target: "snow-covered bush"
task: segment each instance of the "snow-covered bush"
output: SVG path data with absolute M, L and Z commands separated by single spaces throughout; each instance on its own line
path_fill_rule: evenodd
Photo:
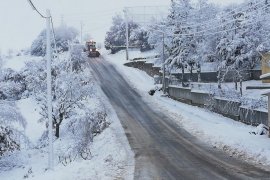
M 13 99 L 13 100 L 21 98 L 23 93 L 26 89 L 26 86 L 24 78 L 19 72 L 15 72 L 14 70 L 10 69 L 4 69 L 1 74 L 0 77 L 0 88 L 1 86 L 0 93 L 0 99 Z
M 16 108 L 15 103 L 11 101 L 0 100 L 0 157 L 7 153 L 12 152 L 18 150 L 20 150 L 22 143 L 27 141 L 21 141 L 23 140 L 27 140 L 24 134 L 23 135 L 23 131 L 26 126 L 26 122 L 19 112 Z
M 55 29 L 56 47 L 58 52 L 60 52 L 67 51 L 69 47 L 69 42 L 71 42 L 75 41 L 78 34 L 77 30 L 75 28 L 66 26 L 67 25 L 61 25 L 61 26 Z M 43 30 L 39 35 L 33 42 L 31 46 L 31 55 L 40 56 L 45 56 L 46 52 L 46 30 Z M 51 46 L 54 47 L 54 43 L 53 36 L 51 38 Z
M 83 45 L 73 45 L 71 49 L 70 50 L 70 55 L 72 66 L 72 70 L 77 72 L 79 71 L 83 71 L 85 64 L 86 60 L 85 56 L 81 53 L 82 49 L 84 48 Z
M 90 149 L 90 145 L 93 140 L 94 136 L 100 133 L 109 126 L 109 124 L 106 119 L 107 114 L 101 111 L 97 112 L 93 112 L 93 108 L 87 112 L 84 113 L 84 115 L 71 117 L 70 120 L 66 121 L 63 125 L 64 136 L 60 138 L 60 142 L 57 142 L 56 146 L 59 162 L 65 165 L 71 162 L 77 158 L 81 158 L 85 160 L 92 158 Z M 62 145 L 61 142 L 66 142 L 65 145 Z

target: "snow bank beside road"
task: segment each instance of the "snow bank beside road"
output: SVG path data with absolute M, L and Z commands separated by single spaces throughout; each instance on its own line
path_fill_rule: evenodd
M 116 114 L 106 98 L 104 97 L 102 92 L 99 92 L 100 97 L 99 97 L 106 107 L 108 115 L 108 121 L 111 122 L 110 126 L 99 135 L 95 137 L 90 149 L 93 157 L 89 160 L 78 159 L 71 163 L 65 166 L 58 162 L 58 157 L 56 157 L 56 153 L 57 149 L 55 149 L 55 167 L 54 171 L 48 171 L 46 170 L 48 163 L 48 157 L 47 148 L 40 149 L 24 150 L 6 160 L 7 161 L 15 159 L 20 159 L 19 166 L 8 171 L 0 171 L 0 180 L 18 180 L 22 179 L 37 180 L 83 180 L 88 179 L 99 180 L 124 179 L 131 180 L 133 177 L 135 164 L 134 160 L 134 156 L 119 120 Z M 34 100 L 30 99 L 24 99 L 17 102 L 17 106 L 28 123 L 26 130 L 26 134 L 31 138 L 29 139 L 35 141 L 44 130 L 45 129 L 44 124 L 40 124 L 36 122 L 39 117 Z
M 91 150 L 93 156 L 91 160 L 77 160 L 66 166 L 64 166 L 61 164 L 56 164 L 54 171 L 46 171 L 48 158 L 46 150 L 36 150 L 26 151 L 22 152 L 22 156 L 25 162 L 22 168 L 18 168 L 11 170 L 13 171 L 0 172 L 1 180 L 16 180 L 25 179 L 24 176 L 27 176 L 29 180 L 86 180 L 84 179 L 103 180 L 119 179 L 123 178 L 128 179 L 133 179 L 133 172 L 134 166 L 131 158 L 124 147 L 122 143 L 118 140 L 120 133 L 115 133 L 115 130 L 119 128 L 117 123 L 112 123 L 110 128 L 105 129 L 103 133 L 98 136 L 94 138 L 94 141 L 92 145 Z M 56 161 L 57 163 L 57 157 L 55 157 Z M 116 119 L 113 121 L 117 121 Z
M 128 179 L 126 180 L 133 179 L 135 163 L 134 160 L 134 155 L 130 147 L 124 131 L 117 116 L 109 102 L 99 87 L 95 85 L 95 90 L 92 97 L 87 104 L 90 109 L 94 112 L 105 111 L 107 115 L 107 121 L 111 123 L 103 132 L 95 137 L 92 144 L 90 146 L 90 150 L 93 157 L 89 160 L 82 160 L 82 158 L 77 158 L 71 163 L 69 163 L 65 166 L 58 162 L 59 146 L 64 146 L 69 143 L 68 139 L 62 138 L 55 141 L 54 146 L 54 162 L 55 166 L 54 171 L 47 171 L 48 161 L 48 147 L 37 149 L 28 148 L 0 159 L 0 180 L 18 180 L 22 179 L 45 180 L 80 180 L 91 179 L 95 180 Z M 40 117 L 39 114 L 40 110 L 39 106 L 34 99 L 28 98 L 17 101 L 16 104 L 22 115 L 27 122 L 27 126 L 25 131 L 31 142 L 36 145 L 38 141 L 37 140 L 45 130 L 45 127 L 44 123 L 36 123 Z M 8 167 L 5 170 L 4 167 Z
M 125 59 L 124 52 L 114 55 L 106 55 L 106 57 L 123 75 L 132 86 L 139 90 L 139 91 L 143 96 L 147 103 L 159 110 L 164 112 L 175 120 L 178 124 L 203 141 L 213 146 L 228 152 L 234 156 L 240 157 L 250 162 L 254 162 L 259 164 L 270 165 L 270 140 L 265 136 L 250 135 L 249 132 L 255 130 L 255 127 L 243 124 L 204 109 L 181 103 L 165 97 L 160 97 L 159 92 L 154 96 L 149 96 L 147 92 L 153 87 L 153 79 L 144 72 L 133 68 L 122 66 L 126 62 Z

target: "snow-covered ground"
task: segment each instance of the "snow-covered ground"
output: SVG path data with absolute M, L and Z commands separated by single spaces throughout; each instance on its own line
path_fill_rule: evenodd
M 27 123 L 25 131 L 26 136 L 28 137 L 31 142 L 35 144 L 41 136 L 43 132 L 44 127 L 45 127 L 43 123 L 39 123 L 38 121 L 41 117 L 40 113 L 39 115 L 40 110 L 38 105 L 37 105 L 36 101 L 31 98 L 26 98 L 28 99 L 22 99 L 16 102 L 16 104 L 22 115 L 25 120 L 27 120 Z
M 130 67 L 122 66 L 125 62 L 125 52 L 121 51 L 120 53 L 113 55 L 104 55 L 106 59 L 115 65 L 115 66 L 123 75 L 129 83 L 141 93 L 147 103 L 170 116 L 182 127 L 203 141 L 215 147 L 223 150 L 234 156 L 240 157 L 247 161 L 265 165 L 270 165 L 270 139 L 265 135 L 262 136 L 249 134 L 252 131 L 256 131 L 256 128 L 248 125 L 243 124 L 209 111 L 205 109 L 196 107 L 179 102 L 166 97 L 160 97 L 161 93 L 157 92 L 154 96 L 149 96 L 148 91 L 155 86 L 152 84 L 154 83 L 153 79 L 144 72 Z M 142 56 L 141 52 L 139 56 Z
M 0 180 L 18 180 L 22 179 L 51 180 L 82 180 L 89 179 L 93 180 L 128 179 L 133 179 L 134 169 L 135 165 L 134 156 L 119 120 L 108 100 L 100 88 L 96 84 L 95 89 L 95 95 L 88 104 L 91 108 L 98 110 L 100 104 L 106 111 L 107 115 L 107 121 L 111 123 L 103 132 L 95 137 L 90 147 L 92 158 L 89 160 L 83 160 L 79 158 L 65 166 L 61 163 L 58 160 L 57 154 L 59 153 L 59 145 L 65 145 L 69 142 L 64 138 L 60 144 L 58 139 L 54 144 L 55 148 L 54 161 L 55 166 L 54 171 L 47 170 L 48 164 L 48 156 L 47 147 L 39 149 L 35 148 L 39 139 L 46 128 L 44 123 L 39 123 L 38 121 L 41 117 L 39 113 L 41 110 L 35 99 L 30 97 L 25 99 L 18 100 L 15 104 L 23 117 L 27 122 L 25 133 L 31 143 L 26 147 L 22 147 L 22 151 L 14 153 L 9 156 L 1 157 L 0 162 Z M 23 68 L 25 63 L 30 60 L 39 60 L 39 58 L 32 57 L 27 55 L 23 55 L 5 59 L 5 68 L 11 68 L 16 71 L 17 71 Z
M 26 179 L 46 180 L 83 180 L 88 179 L 92 180 L 121 179 L 121 178 L 128 179 L 133 179 L 134 164 L 133 155 L 130 149 L 124 134 L 118 121 L 116 117 L 110 127 L 106 129 L 103 133 L 94 138 L 94 141 L 91 147 L 92 159 L 88 160 L 77 160 L 66 166 L 59 164 L 55 161 L 56 166 L 53 171 L 46 170 L 47 167 L 48 157 L 46 149 L 36 150 L 26 150 L 20 153 L 16 159 L 20 159 L 20 167 L 13 169 L 9 171 L 4 171 L 0 172 L 1 180 L 16 180 L 25 179 L 24 177 L 29 177 Z M 56 161 L 58 159 L 55 157 Z
M 34 57 L 30 55 L 22 55 L 18 56 L 14 55 L 10 57 L 6 57 L 2 60 L 4 60 L 3 68 L 10 68 L 16 71 L 18 71 L 22 69 L 25 65 L 26 62 L 31 61 L 37 61 L 43 59 L 40 57 Z

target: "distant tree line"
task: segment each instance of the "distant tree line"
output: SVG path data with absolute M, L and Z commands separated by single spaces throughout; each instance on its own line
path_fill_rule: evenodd
M 105 41 L 105 47 L 107 50 L 111 50 L 112 55 L 113 54 L 123 49 L 125 49 L 126 43 L 126 27 L 125 20 L 119 15 L 115 15 L 117 16 L 114 16 L 112 20 L 113 20 L 112 25 L 109 30 L 106 34 Z M 143 52 L 154 48 L 151 46 L 148 42 L 148 31 L 141 26 L 135 22 L 131 21 L 128 22 L 128 26 L 129 46 L 130 46 L 138 48 Z

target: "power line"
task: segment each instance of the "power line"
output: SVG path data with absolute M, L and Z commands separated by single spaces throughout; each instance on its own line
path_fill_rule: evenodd
M 181 34 L 175 34 L 177 37 L 177 35 L 188 36 L 204 36 L 208 35 L 221 33 L 223 32 L 235 30 L 239 29 L 239 27 L 225 30 L 218 30 L 219 27 L 221 27 L 229 24 L 235 22 L 233 21 L 238 21 L 241 19 L 234 19 L 236 20 L 231 20 L 227 22 L 226 21 L 217 26 L 213 26 L 207 29 L 208 28 L 203 29 L 203 30 L 191 33 Z M 247 20 L 242 20 L 241 23 L 243 23 L 242 25 L 246 23 L 247 26 L 261 21 L 263 20 L 252 22 L 254 23 L 248 23 L 252 21 L 251 19 L 245 19 Z M 265 9 L 270 6 L 267 4 L 263 6 L 262 6 L 247 13 L 247 14 L 251 14 L 252 12 L 257 11 L 261 9 Z M 249 6 L 249 9 L 252 8 L 257 5 L 263 3 L 261 2 L 254 4 L 251 6 Z M 181 28 L 191 28 L 191 26 L 181 26 Z M 214 30 L 212 29 L 218 29 L 215 31 L 211 32 L 208 31 L 212 30 Z M 234 12 L 234 14 L 238 14 L 240 12 Z M 201 34 L 206 32 L 208 32 L 210 33 L 205 34 Z M 200 23 L 202 24 L 206 23 L 204 22 L 205 23 Z M 264 17 L 268 15 L 263 16 Z M 200 25 L 195 25 L 198 26 Z
M 248 4 L 244 6 L 238 7 L 225 13 L 225 17 L 224 15 L 220 17 L 216 16 L 217 17 L 203 22 L 201 23 L 191 24 L 187 24 L 183 26 L 180 27 L 187 28 L 203 26 L 210 26 L 215 22 L 219 21 L 220 20 L 229 20 L 230 17 L 238 14 L 241 12 L 246 11 L 251 8 L 254 8 L 259 5 L 263 5 L 265 3 L 262 1 L 260 2 L 258 2 L 250 6 L 248 5 L 250 4 Z M 258 10 L 265 7 L 269 6 L 269 4 L 262 6 L 255 10 Z M 176 23 L 179 22 L 183 22 L 181 21 L 172 21 Z M 242 11 L 237 11 L 235 10 L 239 9 Z
M 56 47 L 56 38 L 54 25 L 52 16 L 51 15 L 48 17 L 45 16 L 41 13 L 40 12 L 36 7 L 31 0 L 28 0 L 28 1 L 33 9 L 34 10 L 38 13 L 41 17 L 47 19 L 45 18 L 49 18 L 51 23 L 53 36 L 54 44 L 54 50 L 56 54 L 58 53 Z M 58 55 L 57 56 L 58 58 Z
M 207 32 L 212 29 L 216 29 L 216 27 L 224 26 L 223 25 L 225 24 L 221 25 L 211 28 L 210 28 L 200 31 L 192 33 L 182 34 L 179 35 L 185 35 L 183 36 L 188 35 L 193 35 L 202 33 Z M 244 23 L 240 25 L 242 25 L 249 22 L 253 22 L 245 25 L 250 25 L 255 24 L 264 20 L 264 19 L 259 20 L 254 22 L 251 21 L 253 20 L 248 19 L 250 20 L 244 20 L 240 23 Z M 265 16 L 261 16 L 261 18 L 269 16 L 270 15 L 263 15 Z M 233 28 L 233 30 L 236 30 L 240 28 L 238 26 L 237 28 Z M 226 31 L 225 29 L 224 31 Z M 216 32 L 218 32 L 217 30 Z M 213 33 L 215 33 L 214 31 Z
M 236 15 L 241 12 L 246 11 L 251 8 L 254 8 L 259 5 L 263 5 L 263 3 L 265 2 L 261 1 L 256 3 L 252 5 L 249 4 L 249 3 L 243 6 L 237 7 L 233 9 L 228 12 L 224 13 L 221 17 L 215 16 L 217 17 L 203 22 L 202 23 L 192 24 L 186 25 L 190 27 L 191 26 L 196 26 L 194 27 L 198 26 L 203 25 L 208 25 L 210 24 L 211 26 L 211 20 L 213 24 L 213 22 L 223 19 L 221 20 L 227 20 L 232 16 Z M 240 10 L 240 11 L 238 10 L 239 8 Z M 266 6 L 268 6 L 267 4 Z M 176 20 L 175 22 L 177 22 Z M 236 11 L 237 10 L 239 11 Z
M 45 16 L 36 8 L 36 7 L 31 0 L 28 0 L 28 1 L 33 9 L 34 10 L 43 18 L 50 18 Z
M 192 33 L 189 34 L 200 34 L 206 32 L 210 31 L 208 30 L 218 29 L 218 28 L 223 26 L 226 25 L 233 23 L 235 21 L 239 21 L 239 19 L 234 19 L 236 20 L 233 20 L 229 22 L 227 22 L 223 24 L 221 24 L 217 26 L 206 29 Z M 246 23 L 244 22 L 253 21 L 251 20 L 244 20 L 242 21 L 240 22 L 242 23 Z M 261 16 L 263 17 L 267 16 L 266 14 L 265 16 Z M 254 23 L 260 22 L 258 21 Z M 184 33 L 183 35 L 185 35 Z
M 236 28 L 232 28 L 224 30 L 217 31 L 211 32 L 205 34 L 197 35 L 195 34 L 199 34 L 195 32 L 195 33 L 178 34 L 170 35 L 166 35 L 169 37 L 185 36 L 190 37 L 188 36 L 193 37 L 199 37 L 212 35 L 219 34 L 225 32 L 233 31 L 241 28 L 237 27 Z M 263 19 L 261 19 L 261 20 L 253 22 L 249 21 L 249 22 L 247 21 L 246 23 L 248 24 L 245 24 L 245 26 L 249 26 L 257 23 L 263 21 Z M 266 15 L 262 17 L 268 16 Z

